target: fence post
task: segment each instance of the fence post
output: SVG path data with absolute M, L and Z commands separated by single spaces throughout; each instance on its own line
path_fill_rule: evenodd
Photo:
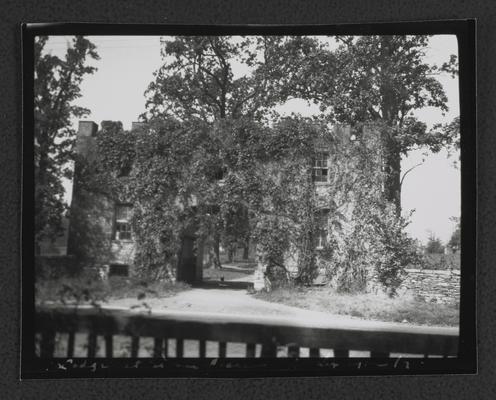
M 50 358 L 54 357 L 55 345 L 55 331 L 51 330 L 47 330 L 43 332 L 42 333 L 42 338 L 40 346 L 40 354 L 41 358 Z
M 262 345 L 261 357 L 277 357 L 277 345 L 275 337 L 272 337 L 271 341 L 264 342 Z

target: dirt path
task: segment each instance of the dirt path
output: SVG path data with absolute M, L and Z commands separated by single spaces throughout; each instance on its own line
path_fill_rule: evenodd
M 103 305 L 104 308 L 131 309 L 138 311 L 144 311 L 149 307 L 154 314 L 166 313 L 170 311 L 199 312 L 218 314 L 251 315 L 262 317 L 274 316 L 292 319 L 314 326 L 328 326 L 345 325 L 349 327 L 362 327 L 366 326 L 380 328 L 386 326 L 405 326 L 410 324 L 365 320 L 355 317 L 338 315 L 308 310 L 276 303 L 269 302 L 252 297 L 246 290 L 193 288 L 167 298 L 151 298 L 140 301 L 133 298 L 111 300 Z

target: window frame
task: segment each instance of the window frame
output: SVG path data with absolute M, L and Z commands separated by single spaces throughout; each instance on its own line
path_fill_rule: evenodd
M 312 168 L 312 182 L 319 184 L 324 184 L 329 183 L 330 152 L 326 151 L 320 151 L 316 153 L 319 155 L 319 158 L 314 158 Z M 316 171 L 320 171 L 320 173 L 316 175 Z M 321 173 L 325 170 L 326 172 L 325 174 Z M 318 165 L 319 162 L 322 165 Z M 325 177 L 323 181 L 322 177 Z
M 133 241 L 133 236 L 131 224 L 132 212 L 133 205 L 130 203 L 116 203 L 114 206 L 113 231 L 112 232 L 112 240 L 121 241 Z M 120 207 L 129 209 L 126 212 L 126 218 L 118 218 L 119 211 L 118 211 Z M 121 238 L 120 233 L 128 233 L 130 237 Z M 118 229 L 119 225 L 123 226 L 129 228 L 125 230 Z

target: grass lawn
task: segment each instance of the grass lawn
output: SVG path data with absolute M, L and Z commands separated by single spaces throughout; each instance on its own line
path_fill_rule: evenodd
M 327 312 L 332 314 L 347 315 L 364 319 L 394 322 L 406 322 L 419 325 L 458 326 L 459 322 L 459 306 L 454 304 L 447 304 L 429 303 L 406 296 L 394 298 L 390 298 L 385 295 L 365 294 L 348 294 L 338 293 L 328 288 L 321 287 L 317 288 L 283 288 L 274 290 L 270 292 L 260 292 L 253 295 L 257 298 L 263 300 L 316 311 Z

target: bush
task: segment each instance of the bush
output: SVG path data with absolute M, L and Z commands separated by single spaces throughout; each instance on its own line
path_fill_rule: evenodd
M 76 275 L 79 271 L 75 258 L 71 256 L 35 256 L 35 273 L 36 279 L 58 279 L 64 277 L 70 277 Z
M 460 270 L 460 253 L 456 254 L 425 254 L 420 265 L 422 269 L 443 270 Z
M 351 224 L 351 229 L 348 234 L 339 233 L 340 237 L 336 238 L 333 243 L 336 248 L 333 252 L 327 252 L 327 273 L 339 291 L 352 293 L 370 291 L 379 288 L 391 296 L 395 295 L 405 276 L 405 268 L 410 265 L 421 263 L 421 256 L 413 239 L 409 238 L 404 231 L 407 221 L 397 215 L 392 205 L 382 204 L 369 198 L 366 202 L 360 203 L 354 208 Z
M 64 277 L 56 279 L 37 279 L 35 290 L 36 295 L 35 299 L 37 304 L 41 304 L 45 302 L 52 302 L 75 305 L 88 304 L 99 306 L 103 303 L 112 299 L 125 298 L 135 298 L 141 300 L 147 297 L 169 297 L 181 291 L 189 289 L 189 285 L 179 282 L 172 283 L 165 281 L 153 281 L 136 278 L 118 277 L 112 277 L 105 281 L 97 278 L 94 271 L 87 271 L 76 277 Z
M 35 299 L 37 304 L 41 304 L 45 302 L 55 302 L 65 304 L 97 304 L 106 300 L 109 294 L 108 286 L 105 282 L 95 278 L 92 272 L 84 272 L 79 275 L 71 277 L 64 276 L 53 279 L 49 279 L 37 278 L 35 288 Z

